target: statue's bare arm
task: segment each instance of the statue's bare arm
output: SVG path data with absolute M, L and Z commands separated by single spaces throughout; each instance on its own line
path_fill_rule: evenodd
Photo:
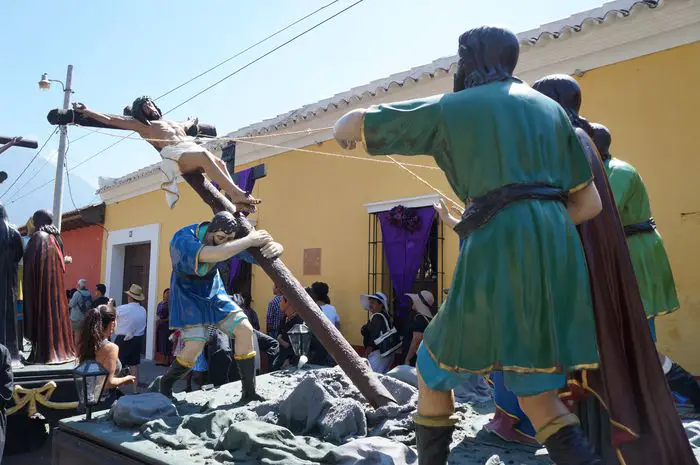
M 12 147 L 20 141 L 21 141 L 22 137 L 15 137 L 8 142 L 2 146 L 0 146 L 0 154 Z
M 190 130 L 190 128 L 198 124 L 200 119 L 196 118 L 190 118 L 187 120 L 179 123 L 186 134 L 189 130 Z
M 260 247 L 262 253 L 265 258 L 272 259 L 277 257 L 282 254 L 283 248 L 280 244 L 273 241 L 271 236 L 265 230 L 258 230 L 241 239 L 237 239 L 218 245 L 203 247 L 199 254 L 199 262 L 206 263 L 217 263 L 222 262 L 252 247 Z
M 82 103 L 74 103 L 72 108 L 76 111 L 99 122 L 109 125 L 118 129 L 130 130 L 140 132 L 144 127 L 144 125 L 133 117 L 116 115 L 106 115 L 92 110 Z

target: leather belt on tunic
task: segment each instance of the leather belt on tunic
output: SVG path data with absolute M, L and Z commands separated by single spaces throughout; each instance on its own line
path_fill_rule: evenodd
M 524 184 L 526 183 L 510 184 L 493 190 L 477 198 L 473 199 L 462 215 L 462 219 L 454 228 L 461 238 L 465 238 L 492 219 L 496 214 L 512 203 L 525 200 L 535 200 L 556 201 L 566 204 L 568 199 L 568 192 L 558 187 L 542 183 Z
M 656 225 L 653 217 L 642 222 L 625 226 L 624 227 L 624 231 L 627 238 L 634 235 L 643 233 L 652 232 L 656 229 Z
M 203 276 L 187 274 L 186 273 L 176 272 L 177 275 L 183 278 L 188 279 L 194 281 L 207 281 L 213 279 L 213 277 L 215 273 L 211 271 L 210 272 Z M 216 271 L 216 268 L 214 268 L 214 271 Z

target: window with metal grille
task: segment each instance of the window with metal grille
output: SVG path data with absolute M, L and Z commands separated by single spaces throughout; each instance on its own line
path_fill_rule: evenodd
M 390 313 L 398 330 L 402 333 L 407 322 L 405 317 L 396 316 L 395 308 L 398 302 L 398 298 L 392 286 L 388 267 L 383 248 L 380 221 L 377 213 L 370 213 L 368 224 L 368 283 L 367 288 L 368 294 L 383 292 L 387 297 L 390 303 Z M 445 285 L 444 280 L 444 227 L 439 218 L 435 218 L 432 225 L 422 264 L 418 271 L 411 292 L 416 293 L 422 290 L 429 290 L 435 298 L 435 309 L 439 308 L 443 295 L 442 291 Z

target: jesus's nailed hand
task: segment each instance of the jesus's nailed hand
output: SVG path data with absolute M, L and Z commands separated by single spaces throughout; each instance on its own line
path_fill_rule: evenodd
M 81 113 L 85 112 L 87 110 L 87 106 L 85 104 L 78 102 L 76 102 L 72 104 L 73 108 L 73 110 L 78 112 Z

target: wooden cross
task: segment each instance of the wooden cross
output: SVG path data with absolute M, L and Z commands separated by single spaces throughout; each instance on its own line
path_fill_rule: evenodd
M 359 356 L 340 332 L 321 311 L 319 307 L 307 293 L 304 288 L 279 258 L 273 260 L 265 259 L 258 248 L 252 248 L 250 252 L 258 264 L 279 288 L 282 293 L 301 317 L 319 341 L 372 406 L 376 408 L 397 402 L 371 369 L 367 361 Z M 221 211 L 228 211 L 236 216 L 238 223 L 237 237 L 245 237 L 253 231 L 253 227 L 244 216 L 236 212 L 234 205 L 201 173 L 183 173 L 182 177 L 212 210 L 214 214 Z M 227 170 L 232 171 L 235 165 L 235 142 L 226 147 L 222 159 L 227 162 Z M 259 178 L 265 175 L 265 165 L 259 165 L 256 169 L 261 169 Z M 54 113 L 54 124 L 60 124 Z M 87 125 L 91 125 L 89 121 L 84 121 Z M 75 123 L 77 119 L 69 122 Z
M 12 137 L 0 136 L 0 154 L 12 147 L 18 147 L 34 149 L 38 148 L 38 142 L 35 140 L 27 139 L 23 138 L 19 140 L 15 140 L 16 138 Z M 7 180 L 8 176 L 5 171 L 0 171 L 0 184 Z

